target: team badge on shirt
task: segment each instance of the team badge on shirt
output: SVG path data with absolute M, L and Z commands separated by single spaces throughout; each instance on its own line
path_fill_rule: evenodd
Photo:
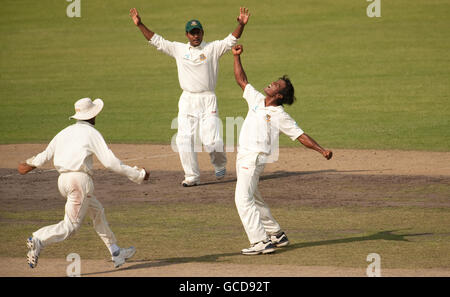
M 271 118 L 272 117 L 268 114 L 266 114 L 266 121 L 269 122 L 270 122 Z
M 202 53 L 199 57 L 201 61 L 202 61 L 206 60 L 206 56 L 203 54 Z

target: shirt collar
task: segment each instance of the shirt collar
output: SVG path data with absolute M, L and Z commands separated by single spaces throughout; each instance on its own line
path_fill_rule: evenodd
M 278 105 L 280 106 L 270 106 L 264 107 L 267 109 L 273 111 L 284 111 L 284 109 L 282 105 Z
M 201 50 L 205 47 L 206 43 L 204 40 L 203 40 L 199 46 L 195 47 L 191 46 L 190 42 L 187 42 L 188 49 L 196 49 Z

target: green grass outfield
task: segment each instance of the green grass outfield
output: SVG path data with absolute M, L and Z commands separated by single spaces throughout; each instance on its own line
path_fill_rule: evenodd
M 184 24 L 190 18 L 200 18 L 205 28 L 206 40 L 222 39 L 235 28 L 240 5 L 250 7 L 252 16 L 241 40 L 245 47 L 243 62 L 250 82 L 260 89 L 283 74 L 289 74 L 295 86 L 298 102 L 287 109 L 304 130 L 326 147 L 450 151 L 450 75 L 450 3 L 445 0 L 410 0 L 382 1 L 381 18 L 366 17 L 367 0 L 287 1 L 197 1 L 191 4 L 185 1 L 125 1 L 81 0 L 81 18 L 68 18 L 65 13 L 68 2 L 61 0 L 24 1 L 2 0 L 0 13 L 1 74 L 0 85 L 0 143 L 47 142 L 61 129 L 70 123 L 68 117 L 73 114 L 73 103 L 81 97 L 102 98 L 107 103 L 96 125 L 108 142 L 169 143 L 175 131 L 169 128 L 177 113 L 177 102 L 180 94 L 175 63 L 171 58 L 146 45 L 146 41 L 127 15 L 131 7 L 137 7 L 146 26 L 170 40 L 185 41 Z M 234 80 L 232 69 L 232 56 L 229 52 L 221 61 L 217 92 L 221 118 L 246 115 L 246 105 Z M 284 136 L 281 145 L 295 145 Z
M 138 251 L 135 259 L 141 259 L 179 263 L 189 262 L 291 265 L 313 266 L 360 267 L 365 269 L 369 263 L 365 260 L 369 253 L 380 253 L 383 268 L 450 268 L 450 252 L 448 210 L 444 209 L 411 207 L 379 208 L 350 207 L 346 208 L 272 207 L 272 211 L 289 235 L 290 245 L 267 257 L 243 257 L 240 253 L 240 249 L 248 247 L 248 241 L 234 206 L 218 203 L 205 205 L 188 203 L 170 204 L 146 204 L 138 203 L 107 207 L 106 214 L 109 222 L 118 239 L 119 246 L 134 245 Z M 26 236 L 41 227 L 58 222 L 63 217 L 63 209 L 58 210 L 8 212 L 0 211 L 1 220 L 0 225 L 0 256 L 17 257 L 24 257 Z M 106 259 L 110 256 L 103 243 L 95 233 L 90 220 L 86 219 L 81 229 L 69 240 L 46 247 L 41 256 L 47 258 L 64 258 L 70 253 L 75 252 L 85 259 Z

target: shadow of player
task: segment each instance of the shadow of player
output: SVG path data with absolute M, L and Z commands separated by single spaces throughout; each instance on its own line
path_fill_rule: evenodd
M 318 241 L 308 242 L 302 242 L 291 244 L 286 247 L 277 249 L 274 255 L 287 252 L 302 248 L 329 245 L 351 243 L 356 242 L 380 240 L 398 241 L 409 242 L 409 241 L 406 237 L 422 236 L 427 235 L 432 235 L 432 233 L 411 233 L 395 234 L 398 230 L 388 230 L 379 232 L 365 236 L 358 236 L 338 239 Z M 169 258 L 150 260 L 143 260 L 129 261 L 130 266 L 125 267 L 118 269 L 106 271 L 82 274 L 83 275 L 91 275 L 108 273 L 112 273 L 119 270 L 123 271 L 128 270 L 142 269 L 166 266 L 175 264 L 190 263 L 211 263 L 216 262 L 221 258 L 237 256 L 241 255 L 240 252 L 234 252 L 232 253 L 223 253 L 199 256 L 197 257 L 183 257 Z
M 272 173 L 264 174 L 260 177 L 260 181 L 289 177 L 294 176 L 299 176 L 316 174 L 329 173 L 347 173 L 368 172 L 372 170 L 341 170 L 329 169 L 327 170 L 305 171 L 277 171 Z M 216 181 L 201 182 L 197 187 L 210 185 L 219 184 L 233 183 L 237 181 L 236 177 L 233 178 Z

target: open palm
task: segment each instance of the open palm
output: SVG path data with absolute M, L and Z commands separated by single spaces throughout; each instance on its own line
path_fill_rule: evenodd
M 130 11 L 130 15 L 133 20 L 133 22 L 136 24 L 134 25 L 139 25 L 141 22 L 141 20 L 137 11 L 136 8 L 132 8 Z
M 240 9 L 240 14 L 237 20 L 241 25 L 246 25 L 248 21 L 250 16 L 248 8 L 242 7 Z

